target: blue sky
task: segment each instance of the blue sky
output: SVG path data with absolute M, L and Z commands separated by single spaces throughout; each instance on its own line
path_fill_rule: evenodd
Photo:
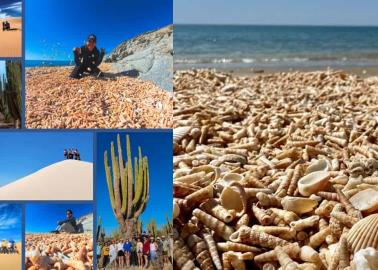
M 25 3 L 26 20 L 26 60 L 72 60 L 72 49 L 78 46 L 82 46 L 88 35 L 92 33 L 97 34 L 97 45 L 100 49 L 105 47 L 107 54 L 122 42 L 142 33 L 160 28 L 173 23 L 173 16 L 172 12 L 173 8 L 172 0 L 95 0 L 30 0 Z
M 174 22 L 180 24 L 243 24 L 306 25 L 373 25 L 378 26 L 378 18 L 377 14 L 378 6 L 378 1 L 374 0 L 355 1 L 349 0 L 320 0 L 314 1 L 292 0 L 267 0 L 263 1 L 253 0 L 237 0 L 233 1 L 225 0 L 174 0 Z
M 17 242 L 21 242 L 22 230 L 21 226 L 22 220 L 22 210 L 20 204 L 0 204 L 0 240 L 4 239 L 7 240 L 13 240 Z
M 77 148 L 81 155 L 83 161 L 93 162 L 93 134 L 89 132 L 32 132 L 24 131 L 22 132 L 0 132 L 0 186 L 28 175 L 44 167 L 63 160 L 63 152 L 64 148 Z
M 57 221 L 60 221 L 66 219 L 66 210 L 70 208 L 73 212 L 75 218 L 78 218 L 82 216 L 93 212 L 93 204 L 89 203 L 30 203 L 26 205 L 25 218 L 25 233 L 38 233 L 49 232 L 56 229 L 57 225 Z
M 22 2 L 17 0 L 1 0 L 0 3 L 0 20 L 1 18 L 12 17 L 21 17 L 22 15 Z
M 4 75 L 6 71 L 5 66 L 5 61 L 0 61 L 0 76 L 3 77 L 3 73 Z
M 167 213 L 171 219 L 172 205 L 172 132 L 130 132 L 126 133 L 122 132 L 121 137 L 124 155 L 125 154 L 126 134 L 130 134 L 132 157 L 137 156 L 138 146 L 141 146 L 143 156 L 147 156 L 149 160 L 150 186 L 150 198 L 147 206 L 141 217 L 144 226 L 149 222 L 151 218 L 154 218 L 159 226 L 164 225 Z M 117 133 L 99 133 L 97 140 L 98 145 L 97 152 L 98 165 L 96 170 L 97 184 L 97 215 L 101 216 L 103 224 L 107 234 L 118 228 L 118 224 L 114 216 L 110 203 L 109 195 L 105 177 L 103 157 L 106 149 L 110 159 L 110 144 L 113 140 L 116 144 Z

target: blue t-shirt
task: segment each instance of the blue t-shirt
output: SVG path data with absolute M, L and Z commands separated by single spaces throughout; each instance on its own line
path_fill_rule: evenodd
M 123 246 L 123 250 L 126 251 L 131 252 L 132 246 L 131 242 L 125 242 Z

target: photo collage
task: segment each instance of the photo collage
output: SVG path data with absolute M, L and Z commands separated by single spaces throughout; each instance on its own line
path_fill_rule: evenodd
M 0 270 L 378 270 L 378 1 L 234 0 L 0 0 Z

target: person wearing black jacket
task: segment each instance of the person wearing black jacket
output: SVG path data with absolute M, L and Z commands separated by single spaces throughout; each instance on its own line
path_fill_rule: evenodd
M 102 48 L 100 52 L 96 46 L 97 39 L 95 35 L 90 34 L 87 39 L 86 45 L 79 48 L 74 48 L 75 67 L 70 76 L 72 78 L 78 79 L 82 78 L 84 72 L 87 72 L 93 75 L 98 77 L 102 75 L 101 71 L 98 67 L 101 63 L 105 54 L 105 50 Z
M 75 233 L 78 231 L 77 226 L 76 220 L 73 216 L 73 214 L 72 210 L 68 209 L 66 212 L 66 215 L 67 219 L 60 221 L 57 222 L 58 226 L 56 231 L 55 232 L 57 233 L 62 232 L 71 233 Z

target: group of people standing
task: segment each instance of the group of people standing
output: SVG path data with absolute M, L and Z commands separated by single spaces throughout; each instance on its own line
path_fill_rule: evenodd
M 78 150 L 79 149 L 64 149 L 64 157 L 65 159 L 69 159 L 80 160 L 80 154 Z
M 2 27 L 3 31 L 7 31 L 8 30 L 9 32 L 10 28 L 10 23 L 7 21 L 3 21 L 2 23 Z
M 172 253 L 173 243 L 164 236 L 160 237 L 150 237 L 146 235 L 141 237 L 137 237 L 130 240 L 128 239 L 123 240 L 121 239 L 110 241 L 108 241 L 98 245 L 98 250 L 97 250 L 99 265 L 98 263 L 100 269 L 108 269 L 113 267 L 116 269 L 126 269 L 133 266 L 147 269 L 151 266 L 162 270 L 165 264 L 169 264 L 172 258 Z
M 18 253 L 17 247 L 13 241 L 9 241 L 3 240 L 1 243 L 0 255 L 1 254 L 9 254 Z

